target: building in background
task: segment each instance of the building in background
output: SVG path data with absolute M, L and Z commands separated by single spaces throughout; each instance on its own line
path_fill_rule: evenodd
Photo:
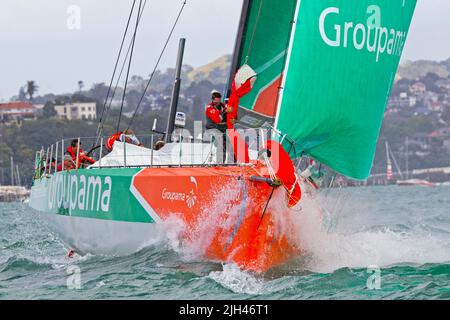
M 7 103 L 0 103 L 0 121 L 14 121 L 26 119 L 36 119 L 36 110 L 31 103 L 27 102 L 9 102 Z
M 419 82 L 414 83 L 410 88 L 411 93 L 417 96 L 419 96 L 423 94 L 427 91 L 427 88 L 425 84 L 419 81 Z
M 61 119 L 72 120 L 96 120 L 97 113 L 96 110 L 96 103 L 94 102 L 83 103 L 79 102 L 72 103 L 67 103 L 63 105 L 55 105 L 54 109 L 57 113 L 57 117 Z

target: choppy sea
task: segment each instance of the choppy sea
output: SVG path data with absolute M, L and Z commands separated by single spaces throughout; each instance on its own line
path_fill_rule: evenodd
M 318 199 L 328 212 L 321 227 L 315 230 L 308 230 L 303 237 L 306 253 L 289 263 L 265 274 L 254 274 L 243 271 L 233 265 L 190 260 L 172 247 L 170 240 L 153 245 L 126 257 L 89 256 L 69 258 L 66 255 L 69 248 L 54 234 L 50 233 L 38 214 L 25 204 L 0 203 L 0 299 L 450 299 L 450 187 L 407 187 L 385 186 L 323 190 Z

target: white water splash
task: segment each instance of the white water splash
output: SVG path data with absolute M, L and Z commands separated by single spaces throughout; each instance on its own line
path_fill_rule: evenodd
M 224 264 L 223 267 L 223 271 L 219 271 L 211 272 L 208 277 L 215 281 L 221 285 L 235 293 L 249 294 L 251 295 L 260 294 L 263 292 L 265 283 L 262 279 L 259 279 L 254 275 L 248 272 L 242 270 L 234 264 Z
M 326 232 L 322 225 L 322 220 L 315 212 L 319 207 L 318 198 L 308 200 L 303 202 L 303 212 L 298 217 L 298 242 L 306 252 L 308 258 L 302 267 L 314 272 L 329 273 L 344 267 L 355 268 L 366 268 L 371 265 L 382 267 L 405 263 L 418 264 L 450 262 L 450 239 L 441 238 L 435 235 L 415 230 L 411 230 L 407 232 L 395 232 L 387 228 L 378 232 L 372 230 L 349 233 Z M 341 211 L 333 214 L 342 214 Z M 354 199 L 346 199 L 351 202 Z
M 336 219 L 345 216 L 348 223 L 358 218 L 358 213 L 368 209 L 369 203 L 361 203 L 353 197 L 343 196 L 330 200 L 316 195 L 303 184 L 304 193 L 301 203 L 291 210 L 286 211 L 286 203 L 282 193 L 275 193 L 269 207 L 277 226 L 275 232 L 286 235 L 290 240 L 304 250 L 303 256 L 298 265 L 290 265 L 290 268 L 322 273 L 330 273 L 341 268 L 366 268 L 372 265 L 383 267 L 399 264 L 418 264 L 450 262 L 450 239 L 444 238 L 417 230 L 410 230 L 406 232 L 397 232 L 387 227 L 381 230 L 351 231 L 335 231 Z M 174 218 L 168 220 L 164 224 L 170 247 L 180 254 L 183 259 L 190 260 L 202 259 L 206 248 L 210 245 L 214 231 L 218 226 L 227 227 L 237 222 L 239 215 L 239 206 L 233 208 L 226 220 L 221 220 L 221 212 L 229 211 L 228 202 L 238 197 L 240 188 L 238 186 L 230 188 L 222 186 L 213 191 L 217 200 L 211 208 L 203 208 L 198 224 L 190 230 L 186 230 L 186 226 L 180 219 Z M 223 273 L 213 273 L 211 277 L 219 281 L 225 281 L 237 292 L 249 292 L 258 287 L 259 281 L 253 279 L 251 273 L 238 273 L 239 267 L 226 264 Z M 181 235 L 187 231 L 192 237 L 193 241 L 181 241 Z M 240 282 L 245 281 L 251 283 L 248 288 Z M 329 207 L 331 211 L 323 210 L 323 206 Z
M 240 197 L 241 187 L 237 185 L 229 185 L 221 185 L 216 188 L 211 190 L 211 196 L 214 201 L 211 205 L 200 209 L 199 216 L 196 223 L 189 227 L 175 214 L 174 214 L 163 223 L 169 242 L 170 248 L 177 252 L 184 260 L 194 260 L 203 259 L 205 253 L 212 242 L 218 228 L 232 228 L 238 221 L 242 204 L 237 206 L 230 204 Z M 223 212 L 229 212 L 224 218 Z
M 182 252 L 181 251 L 181 236 L 184 231 L 186 226 L 182 220 L 175 216 L 172 216 L 163 222 L 159 224 L 155 224 L 155 228 L 152 235 L 137 249 L 137 252 L 141 251 L 147 248 L 157 246 L 161 246 L 167 244 L 169 248 L 173 250 L 178 253 Z

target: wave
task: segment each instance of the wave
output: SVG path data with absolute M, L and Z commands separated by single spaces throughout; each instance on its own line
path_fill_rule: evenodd
M 257 277 L 256 275 L 246 271 L 241 270 L 239 267 L 234 264 L 223 264 L 223 271 L 215 271 L 210 273 L 208 277 L 221 285 L 235 293 L 240 293 L 253 295 L 257 294 L 261 294 L 264 289 L 265 285 L 263 279 Z
M 41 261 L 39 262 L 34 259 L 27 258 L 21 257 L 10 257 L 4 262 L 0 263 L 0 274 L 8 271 L 21 270 L 28 271 L 47 270 L 52 268 L 52 263 L 46 263 Z
M 365 230 L 348 232 L 327 231 L 323 226 L 323 219 L 313 212 L 315 210 L 304 210 L 302 214 L 298 216 L 298 222 L 299 228 L 297 236 L 298 243 L 304 249 L 305 257 L 303 268 L 316 272 L 329 273 L 341 268 L 366 268 L 370 266 L 384 267 L 402 263 L 409 263 L 422 265 L 428 263 L 445 263 L 450 261 L 450 238 L 441 234 L 427 232 L 427 228 L 416 228 L 401 224 L 390 226 L 372 226 Z M 316 207 L 320 204 L 316 200 L 309 203 L 305 207 Z M 352 219 L 347 219 L 347 223 L 351 223 Z

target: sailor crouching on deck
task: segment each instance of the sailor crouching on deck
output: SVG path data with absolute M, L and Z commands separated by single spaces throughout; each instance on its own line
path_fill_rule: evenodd
M 76 169 L 77 167 L 77 162 L 78 164 L 78 168 L 83 168 L 91 164 L 95 163 L 95 160 L 87 156 L 85 152 L 81 149 L 81 142 L 79 147 L 77 138 L 74 140 L 72 140 L 71 144 L 68 148 L 65 154 L 64 159 L 64 168 L 65 170 L 69 170 Z M 77 159 L 77 153 L 78 155 L 78 162 Z
M 115 140 L 116 141 L 124 142 L 138 146 L 143 146 L 143 145 L 135 135 L 132 129 L 127 129 L 124 131 L 120 131 L 110 136 L 105 144 L 105 146 L 108 151 L 112 151 Z

